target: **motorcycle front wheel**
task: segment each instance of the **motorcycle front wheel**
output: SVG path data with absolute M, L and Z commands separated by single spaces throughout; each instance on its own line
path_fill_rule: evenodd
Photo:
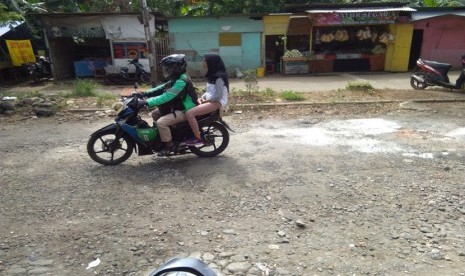
M 89 155 L 92 159 L 98 163 L 105 165 L 117 165 L 125 161 L 130 157 L 132 153 L 134 148 L 134 144 L 133 140 L 126 135 L 121 136 L 116 133 L 117 129 L 111 129 L 91 136 L 87 144 L 87 151 Z
M 200 157 L 212 157 L 216 156 L 225 150 L 229 143 L 229 133 L 227 129 L 223 124 L 216 122 L 212 122 L 200 126 L 202 135 L 205 142 L 204 146 L 198 147 L 189 147 L 192 153 Z
M 422 82 L 418 80 L 413 77 L 411 77 L 410 80 L 410 84 L 413 89 L 418 90 L 424 90 L 428 85 L 424 82 Z M 425 79 L 427 77 L 423 75 L 424 76 L 420 76 Z

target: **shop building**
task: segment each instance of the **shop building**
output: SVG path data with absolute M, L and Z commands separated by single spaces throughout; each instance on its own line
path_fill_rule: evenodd
M 465 7 L 457 8 L 419 8 L 417 12 L 412 13 L 412 22 L 414 25 L 409 67 L 411 69 L 415 67 L 416 61 L 420 57 L 427 60 L 431 60 L 443 63 L 449 63 L 456 69 L 462 68 L 461 57 L 465 52 L 465 36 L 463 36 L 465 23 Z
M 357 71 L 408 71 L 408 66 L 413 28 L 413 24 L 409 22 L 411 13 L 414 9 L 399 6 L 391 7 L 379 7 L 343 6 L 325 6 L 303 7 L 306 9 L 298 12 L 279 14 L 271 14 L 264 17 L 264 52 L 265 68 L 268 73 L 297 74 L 334 72 Z
M 262 62 L 261 57 L 261 35 L 263 31 L 262 15 L 232 15 L 233 16 L 210 17 L 212 16 L 198 17 L 177 17 L 168 19 L 171 46 L 174 53 L 182 53 L 186 55 L 188 62 L 188 72 L 193 77 L 203 77 L 204 73 L 201 64 L 204 54 L 211 52 L 216 52 L 222 57 L 229 75 L 233 76 L 236 70 L 243 71 L 260 67 Z
M 148 49 L 144 27 L 138 18 L 139 14 L 131 13 L 126 14 L 104 13 L 79 13 L 75 14 L 65 13 L 63 14 L 38 14 L 45 34 L 45 40 L 48 47 L 48 56 L 52 59 L 54 76 L 55 80 L 77 77 L 101 77 L 105 70 L 116 70 L 120 67 L 128 67 L 130 73 L 135 71 L 135 67 L 127 64 L 129 59 L 138 58 L 140 63 L 144 65 L 147 71 L 150 71 L 148 55 Z M 156 14 L 151 14 L 149 23 L 151 31 L 155 36 L 157 59 L 165 56 L 169 51 L 169 44 L 166 19 Z

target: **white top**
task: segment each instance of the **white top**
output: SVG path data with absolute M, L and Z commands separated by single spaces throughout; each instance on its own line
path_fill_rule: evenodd
M 220 102 L 221 106 L 224 107 L 227 105 L 228 101 L 228 90 L 224 83 L 224 81 L 220 78 L 218 78 L 215 84 L 207 83 L 206 87 L 206 91 L 202 96 L 205 100 L 210 101 L 216 101 Z

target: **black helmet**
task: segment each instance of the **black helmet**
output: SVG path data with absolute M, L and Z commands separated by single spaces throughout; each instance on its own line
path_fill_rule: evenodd
M 187 63 L 185 59 L 185 55 L 183 54 L 172 54 L 162 59 L 160 63 L 158 64 L 162 66 L 163 74 L 163 76 L 167 79 L 173 79 L 186 72 Z

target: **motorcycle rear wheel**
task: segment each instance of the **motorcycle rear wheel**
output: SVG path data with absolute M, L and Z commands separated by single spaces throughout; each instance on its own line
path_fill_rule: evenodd
M 428 86 L 425 82 L 421 82 L 416 79 L 412 77 L 410 79 L 410 84 L 413 89 L 418 90 L 423 90 Z M 426 76 L 421 76 L 424 78 L 426 78 Z
M 98 163 L 105 165 L 117 165 L 127 160 L 131 156 L 134 149 L 134 144 L 133 140 L 126 135 L 120 136 L 116 134 L 116 129 L 111 129 L 91 136 L 87 144 L 87 151 L 89 155 L 92 159 Z
M 200 147 L 189 147 L 192 153 L 200 157 L 212 157 L 216 156 L 225 150 L 229 143 L 229 133 L 227 129 L 224 125 L 217 122 L 212 122 L 207 124 L 200 126 L 203 137 L 205 141 L 204 145 Z
M 143 74 L 142 74 L 140 78 L 141 78 L 141 82 L 145 84 L 149 84 L 151 82 L 151 78 L 150 74 L 146 73 L 145 73 Z

